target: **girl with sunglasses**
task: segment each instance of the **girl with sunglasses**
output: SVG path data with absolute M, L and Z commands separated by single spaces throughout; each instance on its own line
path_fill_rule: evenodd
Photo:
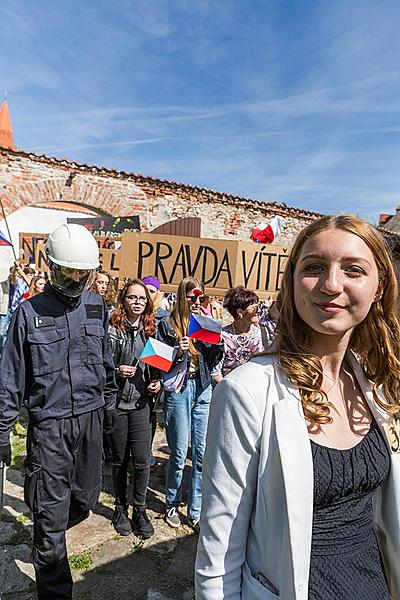
M 176 303 L 170 315 L 159 323 L 157 338 L 169 345 L 178 347 L 176 361 L 188 360 L 188 367 L 184 383 L 179 391 L 165 393 L 164 404 L 166 432 L 170 455 L 166 477 L 166 523 L 175 528 L 180 527 L 180 517 L 178 511 L 182 496 L 183 475 L 188 447 L 189 436 L 191 436 L 192 458 L 192 469 L 188 503 L 188 513 L 189 521 L 193 528 L 197 530 L 201 507 L 202 483 L 202 466 L 211 394 L 211 370 L 218 363 L 222 356 L 222 344 L 214 345 L 190 339 L 186 336 L 191 313 L 200 314 L 201 302 L 204 298 L 204 290 L 199 280 L 187 276 L 178 286 Z
M 115 498 L 115 509 L 112 522 L 116 531 L 121 535 L 129 535 L 133 529 L 140 537 L 147 539 L 153 535 L 154 530 L 146 511 L 146 497 L 150 471 L 151 443 L 152 438 L 151 421 L 151 395 L 160 392 L 161 384 L 157 378 L 158 372 L 138 360 L 149 337 L 154 335 L 156 326 L 152 303 L 146 286 L 137 278 L 126 284 L 120 292 L 115 309 L 111 317 L 111 325 L 109 331 L 119 390 L 117 397 L 117 406 L 113 426 L 108 436 L 113 458 L 113 479 Z M 128 467 L 130 458 L 133 464 L 134 476 L 132 501 L 133 507 L 132 522 L 129 521 L 127 491 Z

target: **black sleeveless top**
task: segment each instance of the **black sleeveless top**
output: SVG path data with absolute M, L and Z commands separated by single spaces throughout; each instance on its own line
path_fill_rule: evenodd
M 373 496 L 379 485 L 388 477 L 390 469 L 390 457 L 389 450 L 377 424 L 373 421 L 369 431 L 359 444 L 350 449 L 342 450 L 325 447 L 311 441 L 314 470 L 314 507 L 308 600 L 390 600 L 390 595 L 373 527 Z

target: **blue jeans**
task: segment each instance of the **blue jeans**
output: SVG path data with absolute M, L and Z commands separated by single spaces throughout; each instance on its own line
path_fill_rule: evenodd
M 4 346 L 6 341 L 8 329 L 11 321 L 12 314 L 9 310 L 6 315 L 1 315 L 0 318 L 0 353 Z
M 166 500 L 167 510 L 172 507 L 179 507 L 181 501 L 183 476 L 188 447 L 189 435 L 191 435 L 192 457 L 192 468 L 188 504 L 188 516 L 192 519 L 198 519 L 201 511 L 202 479 L 202 468 L 206 437 L 209 409 L 212 391 L 210 384 L 206 389 L 202 390 L 199 377 L 194 379 L 188 379 L 186 389 L 179 393 L 171 392 L 165 394 L 164 403 L 165 421 L 167 441 L 170 451 L 170 456 L 166 473 Z

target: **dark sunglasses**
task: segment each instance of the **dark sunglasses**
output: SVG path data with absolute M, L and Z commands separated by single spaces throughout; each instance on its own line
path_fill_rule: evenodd
M 204 301 L 205 300 L 205 296 L 203 295 L 201 296 L 193 294 L 194 295 L 189 295 L 188 294 L 187 299 L 194 303 L 195 303 L 198 299 L 200 303 Z

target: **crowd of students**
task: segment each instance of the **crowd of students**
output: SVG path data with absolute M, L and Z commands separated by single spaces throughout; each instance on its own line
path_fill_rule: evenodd
M 129 535 L 132 530 L 147 539 L 153 535 L 154 528 L 146 512 L 146 494 L 152 461 L 151 449 L 156 426 L 155 404 L 163 406 L 165 430 L 170 454 L 166 472 L 166 499 L 165 520 L 170 527 L 180 527 L 183 475 L 190 440 L 192 465 L 188 501 L 188 522 L 195 530 L 199 530 L 202 490 L 202 463 L 204 454 L 210 402 L 213 388 L 230 371 L 247 360 L 252 354 L 267 348 L 271 342 L 274 327 L 269 314 L 269 329 L 259 321 L 258 315 L 263 305 L 255 293 L 240 286 L 229 291 L 221 303 L 215 298 L 206 294 L 200 281 L 190 276 L 181 281 L 173 298 L 165 298 L 158 278 L 152 275 L 130 280 L 118 293 L 116 284 L 108 273 L 98 270 L 90 289 L 101 295 L 106 302 L 110 316 L 110 336 L 118 388 L 116 413 L 113 426 L 105 438 L 105 447 L 111 451 L 106 454 L 112 463 L 115 506 L 112 522 L 115 529 L 120 535 Z M 175 363 L 182 369 L 184 381 L 179 389 L 163 389 L 162 373 L 138 360 L 149 337 L 154 337 L 176 349 Z M 220 344 L 212 344 L 189 339 L 187 333 L 190 313 L 198 314 L 221 321 L 232 321 L 223 327 Z M 130 460 L 133 468 L 133 492 L 131 498 L 127 496 L 128 465 Z M 264 310 L 264 320 L 269 313 Z
M 155 531 L 146 511 L 146 496 L 151 464 L 155 462 L 151 451 L 157 423 L 155 404 L 163 408 L 165 429 L 170 455 L 166 472 L 166 501 L 165 520 L 172 528 L 180 527 L 183 477 L 189 442 L 191 447 L 192 468 L 188 504 L 188 520 L 194 529 L 198 530 L 201 507 L 202 485 L 202 466 L 212 390 L 223 377 L 255 353 L 267 348 L 273 336 L 274 322 L 266 304 L 261 303 L 255 293 L 240 286 L 229 291 L 224 298 L 219 299 L 206 294 L 201 282 L 195 278 L 189 277 L 180 282 L 176 294 L 162 294 L 159 278 L 151 275 L 129 281 L 122 289 L 118 290 L 118 280 L 99 267 L 88 282 L 88 290 L 97 294 L 106 302 L 110 323 L 109 334 L 118 390 L 116 411 L 113 422 L 104 435 L 104 458 L 112 463 L 112 476 L 115 499 L 115 507 L 112 523 L 119 535 L 129 535 L 133 529 L 144 538 L 149 538 Z M 13 313 L 22 302 L 43 292 L 47 279 L 47 273 L 37 271 L 34 265 L 21 265 L 16 262 L 4 284 L 4 313 L 1 317 L 2 346 Z M 138 360 L 149 337 L 154 337 L 167 344 L 177 348 L 175 363 L 182 363 L 184 382 L 180 389 L 164 391 L 160 372 Z M 213 345 L 189 339 L 187 333 L 190 313 L 198 314 L 223 322 L 221 342 Z M 130 461 L 133 469 L 133 494 L 127 498 L 128 465 Z M 263 322 L 258 321 L 262 312 Z
M 34 514 L 33 558 L 40 600 L 72 597 L 72 581 L 66 556 L 65 530 L 84 519 L 98 497 L 102 431 L 110 451 L 115 501 L 112 523 L 118 534 L 128 535 L 132 530 L 146 540 L 155 533 L 145 506 L 155 425 L 155 404 L 162 400 L 169 453 L 165 486 L 165 521 L 172 528 L 180 527 L 183 475 L 190 438 L 192 463 L 187 512 L 190 525 L 199 533 L 196 567 L 196 599 L 205 600 L 283 598 L 287 600 L 379 600 L 400 597 L 400 401 L 400 333 L 397 277 L 390 251 L 376 229 L 358 217 L 344 215 L 319 219 L 300 232 L 289 257 L 276 303 L 266 307 L 254 291 L 239 286 L 228 291 L 221 305 L 206 293 L 201 281 L 191 276 L 181 280 L 174 298 L 163 299 L 158 278 L 152 275 L 128 281 L 118 293 L 110 275 L 98 269 L 90 280 L 98 261 L 98 245 L 78 226 L 62 226 L 48 238 L 50 282 L 40 294 L 41 280 L 27 269 L 16 266 L 11 275 L 12 297 L 7 306 L 6 320 L 19 301 L 0 364 L 0 460 L 11 463 L 10 429 L 23 402 L 30 416 L 24 498 Z M 180 375 L 179 384 L 139 359 L 150 336 L 175 349 L 172 370 Z M 201 315 L 224 321 L 220 340 L 213 344 L 188 337 L 190 315 Z M 86 244 L 84 261 L 70 241 L 71 237 Z M 133 467 L 133 492 L 128 498 L 128 463 Z M 47 493 L 37 497 L 38 482 Z

